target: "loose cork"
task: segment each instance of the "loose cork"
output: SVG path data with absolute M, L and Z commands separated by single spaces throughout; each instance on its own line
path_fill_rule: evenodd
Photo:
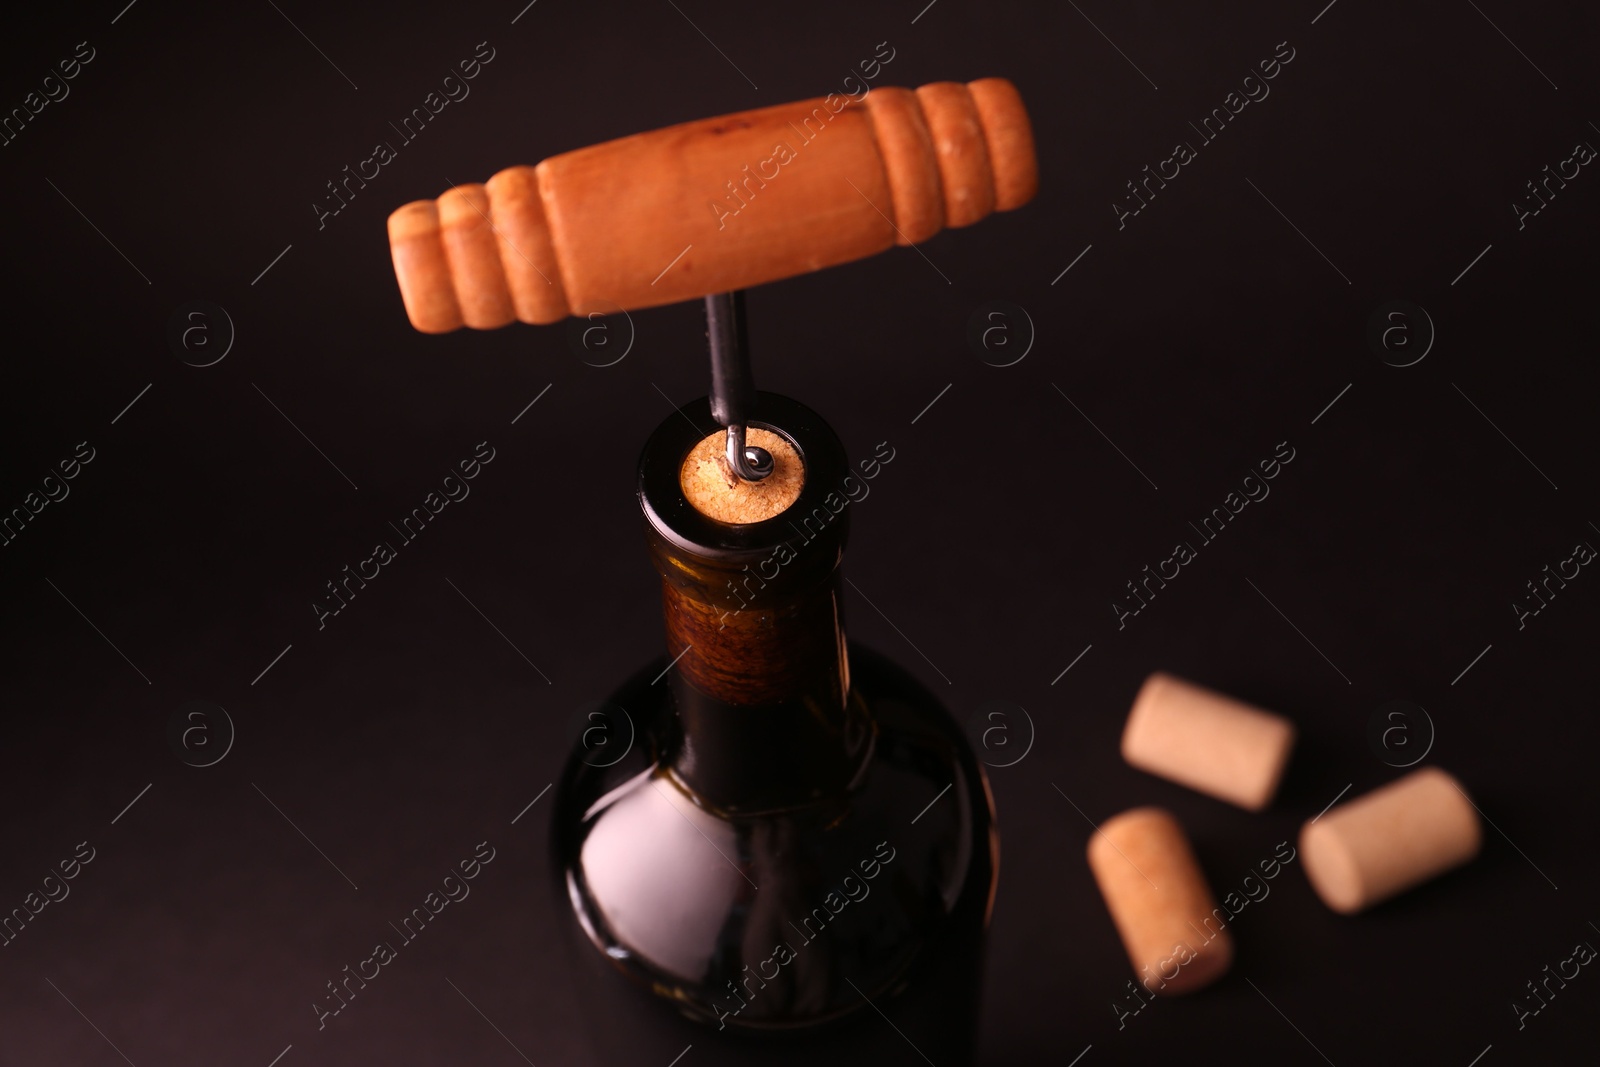
M 1227 913 L 1219 909 L 1187 839 L 1174 817 L 1161 808 L 1149 807 L 1127 811 L 1103 823 L 1088 845 L 1088 861 L 1134 969 L 1147 991 L 1177 994 L 1192 992 L 1214 982 L 1228 971 L 1233 957 L 1231 935 L 1225 924 Z
M 731 524 L 748 524 L 774 517 L 789 508 L 799 496 L 805 479 L 804 464 L 794 448 L 781 434 L 751 426 L 746 432 L 746 445 L 766 449 L 773 457 L 773 472 L 760 482 L 747 482 L 737 476 L 725 458 L 726 432 L 721 430 L 701 440 L 685 459 L 680 472 L 680 483 L 686 499 L 698 511 L 712 519 Z
M 1295 740 L 1295 728 L 1284 718 L 1159 671 L 1148 678 L 1133 703 L 1122 740 L 1122 753 L 1128 764 L 1252 811 L 1264 810 L 1274 797 Z
M 1338 913 L 1354 914 L 1473 859 L 1481 846 L 1481 828 L 1475 808 L 1452 776 L 1436 768 L 1425 768 L 1335 808 L 1307 823 L 1300 834 L 1300 849 L 1308 879 L 1323 902 Z

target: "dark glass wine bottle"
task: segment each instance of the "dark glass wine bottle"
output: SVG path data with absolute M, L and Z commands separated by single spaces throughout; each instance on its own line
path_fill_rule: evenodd
M 877 462 L 852 469 L 832 429 L 805 406 L 774 394 L 759 394 L 751 425 L 782 435 L 803 459 L 804 481 L 797 501 L 776 517 L 738 526 L 706 518 L 687 501 L 679 480 L 684 457 L 715 426 L 705 399 L 671 415 L 652 435 L 641 456 L 639 497 L 663 596 L 668 655 L 638 671 L 596 714 L 605 744 L 588 732 L 569 758 L 554 808 L 556 867 L 573 910 L 588 1027 L 608 1062 L 664 1062 L 692 1043 L 695 1067 L 721 1063 L 908 1062 L 913 1049 L 941 1067 L 974 1059 L 983 936 L 997 880 L 998 840 L 987 782 L 966 738 L 939 701 L 895 664 L 845 640 L 838 587 L 851 498 Z

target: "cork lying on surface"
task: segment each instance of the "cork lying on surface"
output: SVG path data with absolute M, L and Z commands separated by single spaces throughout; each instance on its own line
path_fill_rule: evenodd
M 1295 739 L 1295 729 L 1286 719 L 1159 671 L 1148 678 L 1135 700 L 1122 738 L 1122 752 L 1128 764 L 1252 811 L 1264 810 L 1275 794 Z
M 1157 807 L 1130 810 L 1105 821 L 1090 839 L 1087 859 L 1136 973 L 1147 991 L 1180 994 L 1200 989 L 1224 975 L 1232 964 L 1233 950 L 1230 931 L 1215 916 L 1220 910 L 1180 826 L 1170 813 Z
M 1323 902 L 1334 911 L 1349 914 L 1359 912 L 1474 858 L 1481 846 L 1481 829 L 1475 808 L 1452 776 L 1436 768 L 1425 768 L 1330 810 L 1305 825 L 1300 836 L 1300 851 L 1309 881 Z
M 792 505 L 800 494 L 805 478 L 803 462 L 793 446 L 779 434 L 753 426 L 746 431 L 746 445 L 766 449 L 773 457 L 773 472 L 760 482 L 746 482 L 732 471 L 725 458 L 726 432 L 721 430 L 701 440 L 686 457 L 680 471 L 680 485 L 691 506 L 709 518 L 731 524 L 748 524 L 774 517 Z

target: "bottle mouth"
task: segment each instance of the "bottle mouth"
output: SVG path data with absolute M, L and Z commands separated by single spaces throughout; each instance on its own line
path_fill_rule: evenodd
M 779 394 L 758 392 L 747 425 L 776 435 L 793 448 L 803 472 L 803 481 L 792 503 L 771 516 L 751 522 L 732 523 L 715 519 L 695 506 L 684 490 L 682 471 L 691 452 L 720 427 L 711 415 L 709 397 L 693 400 L 665 419 L 647 440 L 640 459 L 638 493 L 641 508 L 655 533 L 672 548 L 707 562 L 741 564 L 765 558 L 785 542 L 810 544 L 819 532 L 829 534 L 842 546 L 846 523 L 841 508 L 833 506 L 848 465 L 842 444 L 830 426 L 814 410 Z

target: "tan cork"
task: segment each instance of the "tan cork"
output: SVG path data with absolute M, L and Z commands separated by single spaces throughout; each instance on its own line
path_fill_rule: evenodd
M 727 433 L 721 430 L 701 440 L 686 457 L 680 471 L 680 484 L 686 498 L 695 509 L 711 519 L 730 524 L 749 524 L 774 517 L 789 508 L 799 496 L 805 479 L 804 465 L 799 455 L 789 441 L 777 433 L 751 426 L 746 432 L 746 445 L 766 449 L 773 457 L 773 472 L 760 482 L 747 482 L 737 476 L 727 463 L 725 452 Z
M 1225 924 L 1227 913 L 1218 907 L 1187 839 L 1177 821 L 1164 809 L 1149 807 L 1127 811 L 1103 823 L 1088 845 L 1088 861 L 1137 976 L 1148 991 L 1185 994 L 1210 984 L 1227 972 L 1234 956 L 1231 935 Z

